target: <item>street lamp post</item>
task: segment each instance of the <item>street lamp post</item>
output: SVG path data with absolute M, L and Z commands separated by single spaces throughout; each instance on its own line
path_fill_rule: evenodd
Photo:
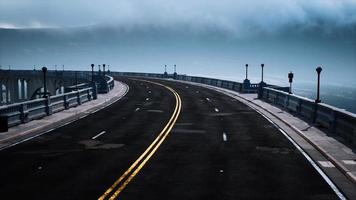
M 47 93 L 46 78 L 47 68 L 46 67 L 42 67 L 43 77 L 43 85 L 44 91 L 43 98 L 47 98 Z
M 94 64 L 91 64 L 92 71 L 91 76 L 92 74 L 91 80 L 92 78 L 92 82 L 94 82 Z
M 108 65 L 108 67 L 107 71 L 110 76 L 110 67 L 109 69 L 110 65 Z
M 107 65 L 103 64 L 103 74 L 105 77 L 105 66 Z
M 288 75 L 290 86 L 289 90 L 289 94 L 292 94 L 292 86 L 293 76 L 294 76 L 291 70 Z
M 248 77 L 248 64 L 245 65 L 246 69 L 246 78 L 245 78 L 247 81 Z
M 322 70 L 322 67 L 320 66 L 319 65 L 316 69 L 317 75 L 318 76 L 317 83 L 317 99 L 315 101 L 316 103 L 320 103 L 321 102 L 320 97 L 320 74 Z
M 98 65 L 99 69 L 99 70 L 98 72 L 100 77 L 101 73 L 101 65 Z
M 261 77 L 261 81 L 263 84 L 264 71 L 264 64 L 261 64 L 262 72 Z

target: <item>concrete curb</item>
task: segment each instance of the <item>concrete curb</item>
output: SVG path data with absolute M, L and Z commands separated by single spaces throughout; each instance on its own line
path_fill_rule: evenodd
M 116 96 L 112 97 L 109 101 L 105 101 L 98 104 L 92 107 L 87 110 L 79 112 L 76 114 L 52 123 L 36 127 L 25 131 L 13 136 L 0 140 L 1 144 L 0 145 L 0 151 L 16 145 L 21 143 L 32 139 L 47 133 L 55 129 L 65 126 L 78 120 L 88 116 L 111 105 L 119 100 L 126 95 L 129 90 L 129 86 L 126 84 L 122 82 L 118 81 L 119 82 L 123 85 L 125 90 L 123 94 L 120 96 Z

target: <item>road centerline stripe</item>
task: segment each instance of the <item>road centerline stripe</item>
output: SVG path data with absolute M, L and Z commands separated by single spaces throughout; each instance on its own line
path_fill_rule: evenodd
M 163 142 L 170 132 L 174 125 L 177 120 L 181 110 L 181 100 L 179 94 L 171 88 L 162 84 L 145 80 L 139 80 L 140 81 L 144 81 L 153 84 L 159 85 L 167 89 L 173 93 L 176 100 L 176 104 L 172 115 L 168 122 L 156 138 L 134 163 L 113 183 L 111 187 L 107 189 L 103 195 L 99 197 L 99 200 L 104 200 L 116 187 L 115 193 L 111 195 L 109 199 L 115 199 L 120 193 L 143 167 L 154 154 Z M 135 79 L 133 80 L 137 80 L 139 79 Z

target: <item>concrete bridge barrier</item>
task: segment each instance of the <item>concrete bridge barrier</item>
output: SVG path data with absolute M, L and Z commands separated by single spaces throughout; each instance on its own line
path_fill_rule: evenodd
M 10 127 L 33 120 L 45 117 L 54 113 L 58 112 L 78 106 L 86 102 L 96 99 L 98 92 L 102 93 L 106 93 L 110 91 L 114 88 L 114 81 L 113 77 L 107 75 L 96 78 L 99 80 L 100 79 L 103 81 L 90 83 L 85 83 L 74 85 L 67 87 L 65 93 L 27 101 L 0 106 L 0 131 L 6 131 Z M 99 87 L 102 90 L 98 90 Z
M 324 128 L 328 133 L 334 134 L 343 138 L 346 142 L 356 146 L 356 114 L 347 111 L 322 103 L 317 103 L 310 99 L 271 88 L 265 87 L 263 90 L 263 94 L 262 99 L 267 102 L 274 104 L 289 111 L 311 123 L 316 123 L 320 127 Z

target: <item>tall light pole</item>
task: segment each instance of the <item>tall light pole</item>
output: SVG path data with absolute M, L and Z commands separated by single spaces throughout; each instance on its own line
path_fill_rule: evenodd
M 289 94 L 292 94 L 292 86 L 293 76 L 294 76 L 291 70 L 288 75 L 290 86 L 289 90 Z
M 57 65 L 55 65 L 55 71 L 57 71 Z
M 263 84 L 264 80 L 263 82 L 264 72 L 264 64 L 261 64 L 262 72 L 261 77 L 261 81 Z
M 47 93 L 46 78 L 47 68 L 46 67 L 42 67 L 43 77 L 43 85 L 44 91 L 43 98 L 46 98 L 47 97 Z
M 316 103 L 320 103 L 321 102 L 320 97 L 320 74 L 322 70 L 322 68 L 323 67 L 319 66 L 316 68 L 317 76 L 318 76 L 317 81 L 317 99 L 315 101 Z
M 98 70 L 99 73 L 99 77 L 101 74 L 101 65 L 98 65 L 99 69 L 99 72 Z
M 110 76 L 110 67 L 109 69 L 110 65 L 108 65 L 108 67 L 107 71 Z
M 103 74 L 105 77 L 105 64 L 103 64 Z
M 246 71 L 245 69 L 246 75 L 245 79 L 247 80 L 248 78 L 248 64 L 245 65 Z

